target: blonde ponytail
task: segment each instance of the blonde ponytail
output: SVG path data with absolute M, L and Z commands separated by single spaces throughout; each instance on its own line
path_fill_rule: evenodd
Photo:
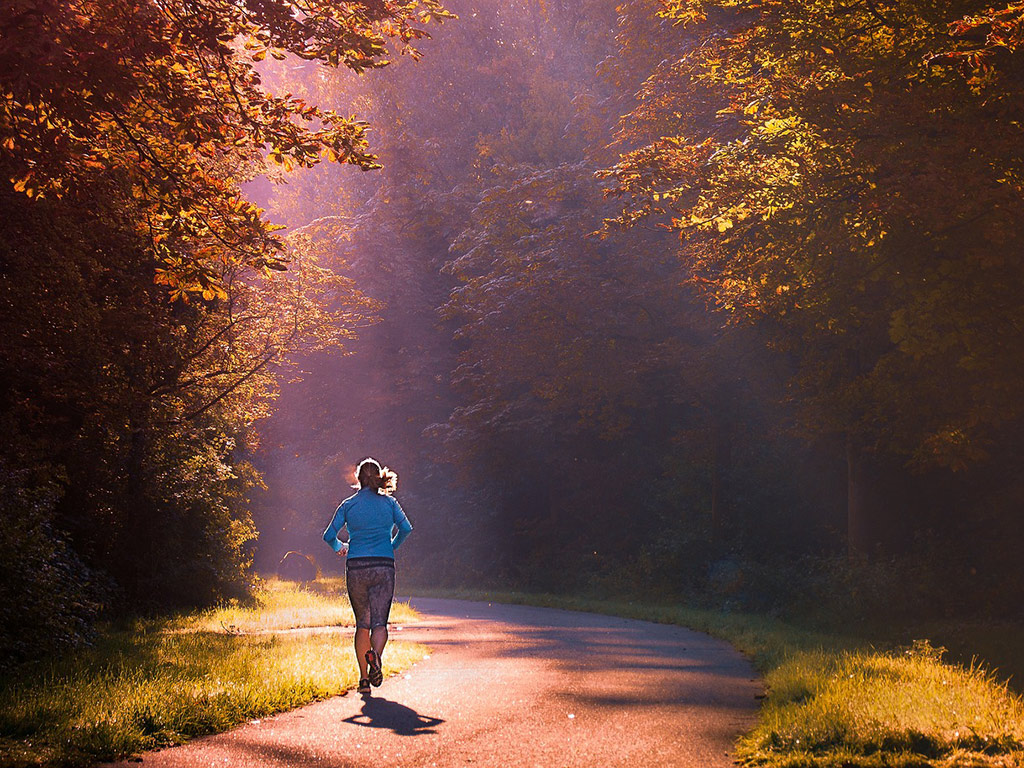
M 366 458 L 358 464 L 356 475 L 360 487 L 369 487 L 380 493 L 391 494 L 396 490 L 398 477 L 396 473 L 386 467 L 382 467 L 377 461 L 371 458 Z
M 377 491 L 389 495 L 395 492 L 397 485 L 398 477 L 396 473 L 387 467 L 383 467 L 377 480 Z

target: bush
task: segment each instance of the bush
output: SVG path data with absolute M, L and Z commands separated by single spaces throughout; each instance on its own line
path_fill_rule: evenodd
M 92 625 L 99 608 L 97 580 L 68 547 L 54 525 L 53 511 L 60 494 L 57 483 L 52 479 L 41 479 L 26 471 L 15 471 L 0 462 L 0 669 L 31 658 L 36 658 L 65 647 L 79 645 L 92 637 Z

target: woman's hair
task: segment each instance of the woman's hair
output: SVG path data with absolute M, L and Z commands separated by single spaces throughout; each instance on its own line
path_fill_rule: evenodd
M 397 486 L 397 474 L 386 467 L 382 467 L 374 458 L 367 458 L 360 462 L 357 468 L 356 475 L 360 488 L 368 487 L 385 494 L 393 493 Z

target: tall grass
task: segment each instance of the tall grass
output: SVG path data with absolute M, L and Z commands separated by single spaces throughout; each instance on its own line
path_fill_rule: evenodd
M 823 650 L 798 653 L 767 674 L 769 694 L 756 729 L 739 743 L 738 755 L 742 763 L 753 766 L 1016 766 L 1024 755 L 1024 705 L 986 670 L 943 663 L 940 651 L 923 642 L 910 649 L 900 652 L 857 651 L 836 653 Z
M 311 601 L 308 590 L 280 582 L 273 585 L 261 603 L 248 609 L 238 606 L 176 618 L 168 627 L 154 621 L 136 622 L 131 628 L 107 631 L 96 646 L 67 658 L 20 670 L 0 685 L 0 766 L 71 766 L 121 758 L 149 749 L 179 743 L 191 737 L 222 731 L 244 722 L 340 693 L 356 685 L 358 673 L 348 632 L 309 632 L 243 635 L 225 631 L 205 631 L 201 628 L 219 624 L 222 616 L 232 616 L 234 627 L 267 629 L 296 621 L 308 627 L 328 616 L 343 616 L 348 604 L 336 595 L 327 602 Z M 384 659 L 386 675 L 405 669 L 425 655 L 425 647 L 399 641 L 390 643 Z M 306 615 L 297 607 L 306 603 L 315 607 Z

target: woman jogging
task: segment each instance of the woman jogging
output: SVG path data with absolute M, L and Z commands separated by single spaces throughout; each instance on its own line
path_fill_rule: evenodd
M 356 474 L 360 490 L 340 504 L 322 537 L 339 556 L 348 555 L 346 573 L 347 588 L 356 623 L 354 645 L 360 672 L 359 693 L 370 693 L 370 685 L 379 686 L 382 681 L 382 654 L 388 638 L 387 624 L 394 593 L 395 577 L 394 552 L 412 530 L 412 526 L 399 504 L 391 495 L 397 484 L 397 476 L 370 457 L 359 463 Z M 344 526 L 350 535 L 347 543 L 341 542 L 337 537 Z

